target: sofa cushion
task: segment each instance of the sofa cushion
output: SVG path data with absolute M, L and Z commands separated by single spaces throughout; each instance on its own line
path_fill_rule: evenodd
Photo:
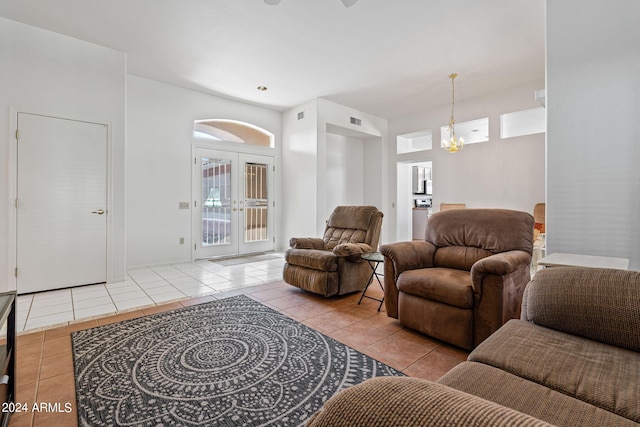
M 511 320 L 478 346 L 469 356 L 468 360 L 486 364 L 584 401 L 598 407 L 640 423 L 640 408 L 638 397 L 640 393 L 640 353 L 601 343 L 539 326 L 520 320 Z
M 537 272 L 525 290 L 526 310 L 522 312 L 523 319 L 546 327 L 635 351 L 640 353 L 640 272 L 608 269 L 568 267 L 555 267 Z
M 285 254 L 285 261 L 289 264 L 327 272 L 332 272 L 337 271 L 338 265 L 338 259 L 332 252 L 323 250 L 303 249 L 288 249 Z
M 462 308 L 469 309 L 473 308 L 473 294 L 471 281 L 469 272 L 461 270 L 445 268 L 427 268 L 423 269 L 409 270 L 402 273 L 397 280 L 398 291 Z
M 519 377 L 492 366 L 474 362 L 465 362 L 454 367 L 437 382 L 511 408 L 558 426 L 571 427 L 575 426 L 588 427 L 615 426 L 622 427 L 638 425 L 633 421 L 541 385 Z

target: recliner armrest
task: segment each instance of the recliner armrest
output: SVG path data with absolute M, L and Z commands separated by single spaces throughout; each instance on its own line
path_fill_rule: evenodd
M 368 245 L 364 243 L 344 243 L 338 245 L 334 247 L 333 252 L 336 256 L 343 257 L 347 260 L 353 262 L 358 262 L 362 261 L 361 255 L 365 253 L 370 253 L 374 250 Z
M 410 242 L 402 242 L 387 244 L 380 247 L 380 253 L 392 261 L 394 269 L 394 280 L 404 271 L 416 269 L 433 267 L 433 262 L 436 246 L 429 242 L 423 241 L 414 241 Z
M 397 288 L 396 282 L 400 274 L 405 271 L 415 269 L 433 267 L 433 260 L 436 249 L 435 245 L 425 241 L 414 241 L 410 242 L 402 242 L 387 244 L 380 247 L 380 252 L 384 257 L 384 302 L 388 317 L 398 318 L 398 303 L 399 291 Z
M 522 296 L 526 284 L 530 278 L 530 266 L 531 254 L 521 250 L 513 250 L 492 255 L 479 260 L 471 267 L 471 281 L 474 297 L 474 347 L 480 343 L 510 319 L 520 317 L 520 311 Z
M 292 237 L 289 243 L 291 248 L 298 249 L 312 249 L 323 250 L 325 247 L 325 243 L 323 239 L 319 238 L 304 238 Z
M 504 252 L 495 254 L 477 261 L 472 267 L 471 272 L 472 277 L 476 274 L 482 274 L 505 275 L 511 273 L 523 264 L 529 264 L 531 260 L 531 255 L 523 251 L 516 250 Z

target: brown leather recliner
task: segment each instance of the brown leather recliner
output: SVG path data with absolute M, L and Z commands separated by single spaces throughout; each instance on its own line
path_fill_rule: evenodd
M 473 349 L 508 320 L 519 317 L 523 292 L 530 278 L 530 264 L 533 245 L 533 217 L 525 212 L 501 209 L 463 209 L 435 213 L 428 219 L 424 241 L 403 242 L 384 245 L 379 250 L 384 256 L 385 290 L 385 305 L 388 316 L 396 318 L 404 325 L 438 339 L 466 349 Z
M 290 248 L 285 254 L 285 264 L 283 268 L 283 278 L 286 283 L 314 293 L 326 296 L 340 295 L 363 290 L 371 274 L 371 269 L 367 262 L 361 259 L 362 254 L 377 251 L 383 215 L 375 206 L 337 206 L 329 218 L 322 238 L 290 238 Z

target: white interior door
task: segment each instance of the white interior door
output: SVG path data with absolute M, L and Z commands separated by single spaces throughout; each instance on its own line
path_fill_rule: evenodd
M 194 159 L 193 186 L 193 225 L 194 259 L 200 259 L 273 250 L 273 193 L 272 188 L 273 158 L 268 156 L 254 155 L 201 148 L 196 148 Z
M 108 131 L 107 125 L 22 113 L 18 113 L 17 176 L 16 226 L 17 234 L 16 258 L 17 262 L 17 293 L 27 293 L 88 284 L 106 282 L 107 252 L 107 159 Z

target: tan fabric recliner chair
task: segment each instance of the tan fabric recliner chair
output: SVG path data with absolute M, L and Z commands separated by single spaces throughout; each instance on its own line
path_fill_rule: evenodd
M 500 209 L 461 209 L 435 213 L 428 219 L 424 241 L 403 242 L 384 245 L 379 250 L 384 256 L 385 288 L 385 305 L 388 316 L 396 318 L 404 325 L 433 337 L 466 349 L 473 349 L 508 320 L 519 317 L 523 291 L 530 277 L 534 217 L 525 212 Z
M 383 215 L 375 206 L 337 206 L 329 218 L 322 238 L 291 238 L 290 243 L 291 248 L 285 254 L 285 264 L 283 270 L 283 278 L 286 283 L 314 293 L 326 296 L 340 295 L 363 290 L 372 273 L 368 263 L 360 258 L 362 254 L 377 251 Z

